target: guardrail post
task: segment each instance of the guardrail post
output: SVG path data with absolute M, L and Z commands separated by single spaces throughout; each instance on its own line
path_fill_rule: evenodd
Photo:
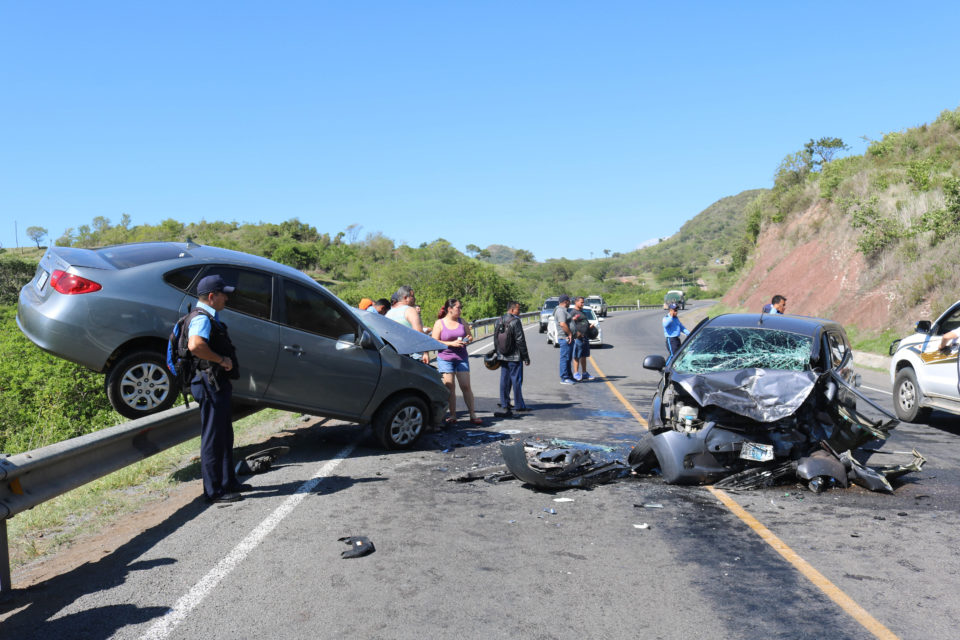
M 9 558 L 9 553 L 7 531 L 7 518 L 0 520 L 0 601 L 6 601 L 12 597 L 12 589 Z

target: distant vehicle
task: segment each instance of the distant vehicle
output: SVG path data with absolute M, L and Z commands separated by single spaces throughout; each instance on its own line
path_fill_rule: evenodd
M 960 415 L 960 392 L 958 388 L 958 353 L 956 345 L 946 351 L 939 351 L 941 336 L 960 327 L 960 301 L 957 301 L 933 323 L 928 320 L 918 321 L 913 335 L 894 342 L 890 349 L 891 359 L 890 373 L 893 390 L 895 412 L 900 419 L 909 422 L 924 422 L 934 408 Z
M 602 296 L 590 296 L 585 299 L 585 306 L 591 308 L 597 316 L 602 318 L 607 316 L 608 311 L 606 302 Z
M 602 345 L 602 329 L 599 325 L 599 320 L 591 308 L 584 306 L 583 311 L 589 322 L 590 326 L 597 328 L 597 336 L 589 341 L 591 346 L 598 346 Z M 558 336 L 558 329 L 555 319 L 552 315 L 548 322 L 547 337 L 547 344 L 553 344 L 555 348 L 559 347 Z
M 685 293 L 680 290 L 669 290 L 664 298 L 664 305 L 665 307 L 671 303 L 676 303 L 681 311 L 685 308 Z
M 410 447 L 428 425 L 441 421 L 449 396 L 436 369 L 403 355 L 438 349 L 439 342 L 379 315 L 355 310 L 300 271 L 261 257 L 192 243 L 153 242 L 92 249 L 50 247 L 42 257 L 33 280 L 20 290 L 17 318 L 18 327 L 36 345 L 53 354 L 105 374 L 106 393 L 113 408 L 127 418 L 140 418 L 172 407 L 180 393 L 175 378 L 166 366 L 167 339 L 176 320 L 196 304 L 196 286 L 203 276 L 216 273 L 235 289 L 221 315 L 237 348 L 240 379 L 233 381 L 233 399 L 246 404 L 283 409 L 373 425 L 376 437 L 387 448 Z
M 546 299 L 540 311 L 539 332 L 540 334 L 546 332 L 549 319 L 553 316 L 554 311 L 559 304 L 559 296 L 555 296 Z

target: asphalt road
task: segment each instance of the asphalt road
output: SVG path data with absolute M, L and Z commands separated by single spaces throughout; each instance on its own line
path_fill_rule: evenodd
M 285 435 L 296 447 L 280 466 L 250 480 L 256 487 L 243 502 L 218 508 L 192 502 L 114 552 L 16 596 L 14 612 L 0 625 L 1 638 L 502 638 L 955 638 L 960 616 L 958 542 L 960 431 L 955 420 L 940 414 L 928 425 L 902 425 L 884 448 L 903 451 L 916 447 L 929 459 L 925 471 L 902 478 L 894 495 L 875 494 L 856 487 L 816 495 L 794 484 L 754 492 L 714 493 L 705 487 L 670 487 L 655 477 L 625 479 L 589 490 L 537 491 L 515 481 L 458 483 L 448 479 L 471 468 L 499 464 L 498 441 L 510 438 L 560 438 L 611 446 L 623 459 L 641 429 L 659 375 L 641 369 L 643 355 L 664 352 L 658 311 L 614 312 L 602 325 L 606 346 L 593 350 L 591 372 L 604 378 L 568 387 L 558 384 L 557 353 L 533 325 L 527 332 L 533 363 L 526 371 L 525 396 L 535 411 L 520 418 L 494 419 L 499 374 L 486 371 L 480 358 L 484 344 L 473 346 L 472 379 L 484 427 L 467 426 L 424 438 L 418 450 L 385 454 L 361 428 L 317 422 Z M 377 550 L 364 558 L 342 559 L 340 536 L 367 535 Z M 888 378 L 884 373 L 864 371 L 864 389 L 889 408 Z

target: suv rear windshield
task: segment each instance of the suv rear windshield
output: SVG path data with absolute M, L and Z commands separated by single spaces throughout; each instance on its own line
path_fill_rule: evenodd
M 543 306 L 543 310 L 550 310 L 554 309 L 558 306 L 559 302 L 558 300 L 546 300 Z
M 690 343 L 685 345 L 673 367 L 676 372 L 696 374 L 752 368 L 801 371 L 810 369 L 810 360 L 813 341 L 811 337 L 779 330 L 728 327 L 718 328 L 705 327 L 692 337 Z
M 149 243 L 145 244 L 136 244 L 107 247 L 95 251 L 99 256 L 117 269 L 124 269 L 150 263 L 175 259 L 179 257 L 187 257 L 191 255 L 178 246 L 167 243 Z
M 594 305 L 594 304 L 598 305 L 602 304 L 602 298 L 596 297 L 592 297 L 585 300 L 585 304 L 590 305 Z

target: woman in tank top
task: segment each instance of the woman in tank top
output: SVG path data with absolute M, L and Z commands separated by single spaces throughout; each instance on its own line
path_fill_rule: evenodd
M 482 420 L 475 415 L 474 398 L 470 384 L 469 359 L 466 346 L 473 338 L 469 325 L 462 322 L 461 317 L 462 303 L 457 299 L 448 299 L 441 308 L 438 314 L 438 319 L 433 326 L 432 337 L 445 344 L 448 348 L 439 352 L 437 358 L 437 366 L 442 375 L 443 382 L 449 392 L 449 414 L 445 421 L 448 426 L 456 423 L 456 397 L 455 388 L 458 383 L 470 416 L 470 422 L 475 425 L 483 425 Z

